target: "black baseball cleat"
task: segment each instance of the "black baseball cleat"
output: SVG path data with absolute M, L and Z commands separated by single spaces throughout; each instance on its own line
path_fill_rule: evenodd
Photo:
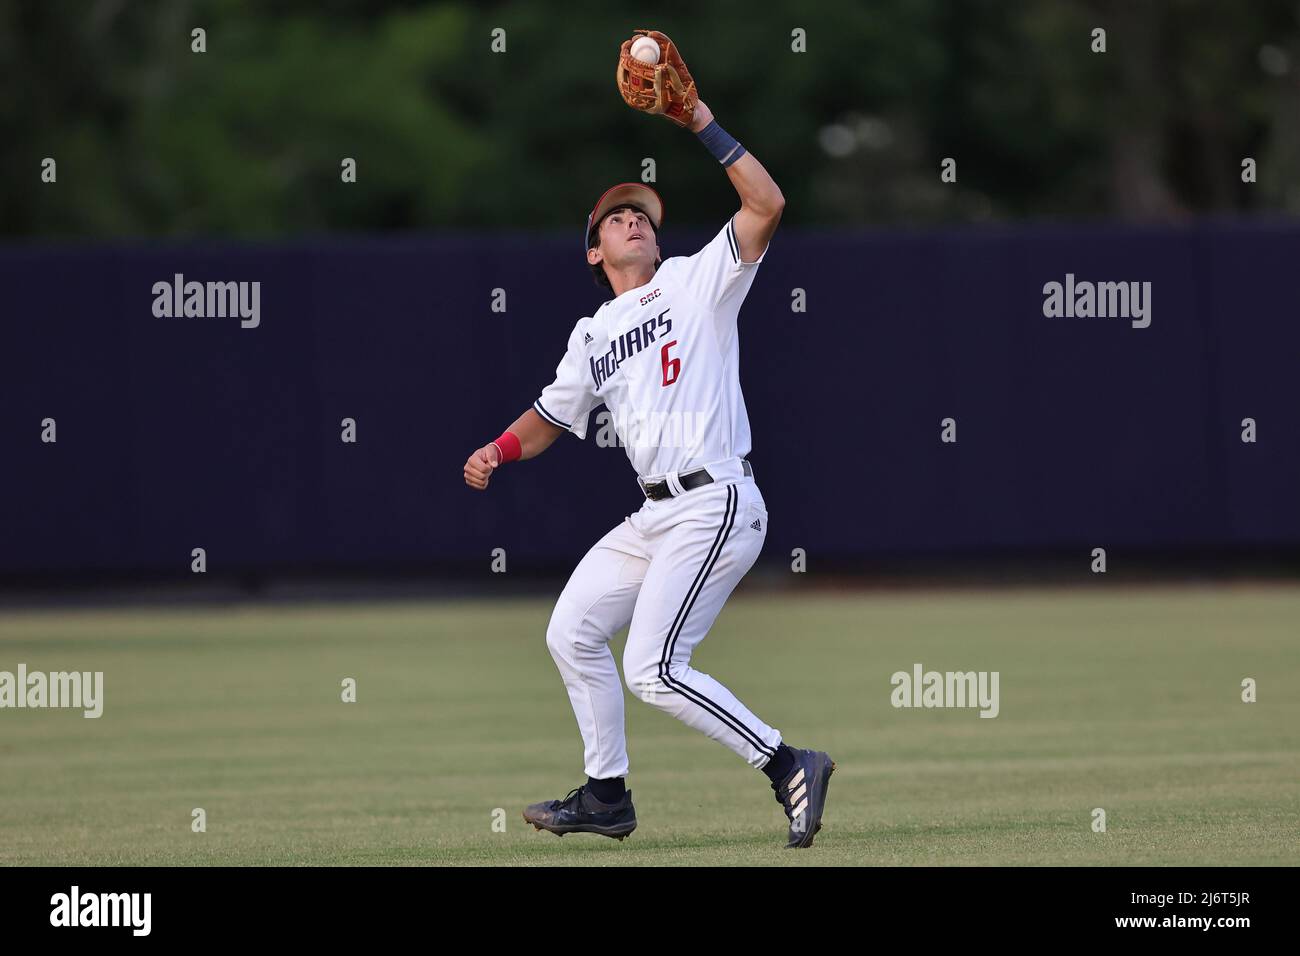
M 600 802 L 583 785 L 570 792 L 563 800 L 552 800 L 530 805 L 523 812 L 523 819 L 540 831 L 544 829 L 562 836 L 567 833 L 582 832 L 596 833 L 622 840 L 635 830 L 637 823 L 630 791 L 626 791 L 619 802 L 610 805 Z
M 836 765 L 827 753 L 791 748 L 795 756 L 795 766 L 785 780 L 772 784 L 776 799 L 782 806 L 790 823 L 788 848 L 805 848 L 811 846 L 816 835 L 822 826 L 821 819 L 824 808 L 829 780 Z

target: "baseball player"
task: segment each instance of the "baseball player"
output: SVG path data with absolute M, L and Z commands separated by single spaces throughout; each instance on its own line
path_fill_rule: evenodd
M 694 132 L 724 168 L 740 199 L 740 208 L 707 245 L 692 256 L 662 259 L 657 241 L 664 207 L 655 190 L 640 183 L 620 183 L 601 194 L 587 220 L 584 241 L 588 266 L 613 297 L 575 324 L 553 381 L 500 437 L 471 453 L 463 469 L 469 487 L 485 490 L 496 468 L 536 457 L 566 431 L 584 439 L 591 409 L 604 402 L 638 477 L 645 502 L 590 549 L 569 578 L 549 622 L 546 642 L 562 676 L 582 735 L 587 781 L 562 799 L 533 804 L 523 812 L 526 822 L 555 833 L 590 832 L 623 839 L 636 828 L 624 731 L 624 691 L 609 644 L 615 634 L 629 627 L 623 658 L 624 681 L 636 696 L 718 741 L 765 774 L 789 821 L 788 848 L 809 847 L 819 828 L 834 761 L 824 752 L 792 748 L 721 683 L 690 666 L 691 655 L 761 551 L 768 525 L 766 505 L 749 462 L 750 431 L 739 379 L 738 313 L 783 212 L 783 194 L 758 160 L 717 125 L 709 108 L 696 97 L 682 124 Z M 666 36 L 651 32 L 655 39 L 675 52 Z

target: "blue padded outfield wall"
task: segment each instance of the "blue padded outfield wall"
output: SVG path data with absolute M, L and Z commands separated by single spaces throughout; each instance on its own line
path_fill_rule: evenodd
M 568 235 L 307 240 L 274 245 L 154 244 L 15 246 L 0 249 L 4 310 L 0 428 L 4 502 L 0 574 L 187 571 L 192 547 L 206 548 L 210 570 L 395 569 L 464 562 L 485 566 L 494 547 L 524 561 L 569 563 L 641 501 L 624 451 L 564 435 L 543 457 L 499 472 L 486 495 L 468 491 L 460 473 L 467 454 L 508 426 L 550 380 L 574 321 L 603 299 Z M 792 547 L 829 560 L 1124 548 L 1167 553 L 1300 547 L 1300 225 L 1205 222 L 1184 229 L 1038 226 L 939 232 L 778 233 L 741 314 L 742 375 L 755 441 L 751 458 L 771 514 L 765 560 L 788 561 Z M 259 321 L 155 317 L 153 286 L 180 273 L 188 280 L 261 282 Z M 1044 283 L 1076 281 L 1150 282 L 1150 327 L 1136 329 L 1128 318 L 1045 318 Z M 712 232 L 664 233 L 665 255 L 694 253 Z M 357 421 L 356 444 L 339 440 L 344 417 Z M 955 419 L 957 442 L 940 442 L 942 419 Z M 506 312 L 492 312 L 493 289 L 506 290 Z M 1255 419 L 1256 442 L 1241 441 L 1244 418 Z M 41 441 L 44 419 L 55 420 L 56 442 Z M 791 311 L 796 289 L 804 290 L 806 312 Z

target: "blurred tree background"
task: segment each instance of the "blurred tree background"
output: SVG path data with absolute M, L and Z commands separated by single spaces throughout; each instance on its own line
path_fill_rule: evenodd
M 670 223 L 712 224 L 734 208 L 734 193 L 690 134 L 624 107 L 612 82 L 618 44 L 637 26 L 661 28 L 679 44 L 707 101 L 725 126 L 767 164 L 787 195 L 787 224 L 810 226 L 990 221 L 1028 218 L 1175 220 L 1198 214 L 1300 213 L 1300 0 L 1023 0 L 873 0 L 869 2 L 660 3 L 649 17 L 640 8 L 534 0 L 502 3 L 304 0 L 0 0 L 1 230 L 6 237 L 264 236 L 336 231 L 574 228 L 607 183 L 640 178 L 643 158 L 654 157 Z M 950 155 L 958 162 L 958 184 L 940 183 L 940 161 Z M 40 161 L 57 159 L 58 186 L 39 183 Z M 358 183 L 340 183 L 341 158 L 357 159 Z M 1258 160 L 1259 182 L 1241 183 L 1241 159 Z M 207 53 L 191 53 L 190 30 L 207 30 Z M 1107 53 L 1090 52 L 1095 27 L 1107 30 Z M 791 52 L 793 29 L 806 30 L 807 53 Z M 489 49 L 496 26 L 506 30 L 506 53 Z

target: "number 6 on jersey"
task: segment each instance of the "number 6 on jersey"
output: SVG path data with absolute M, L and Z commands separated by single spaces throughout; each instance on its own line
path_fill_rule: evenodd
M 661 350 L 661 361 L 663 372 L 663 386 L 667 387 L 675 382 L 680 374 L 681 364 L 680 358 L 669 358 L 669 350 L 678 343 L 676 339 L 665 344 Z

